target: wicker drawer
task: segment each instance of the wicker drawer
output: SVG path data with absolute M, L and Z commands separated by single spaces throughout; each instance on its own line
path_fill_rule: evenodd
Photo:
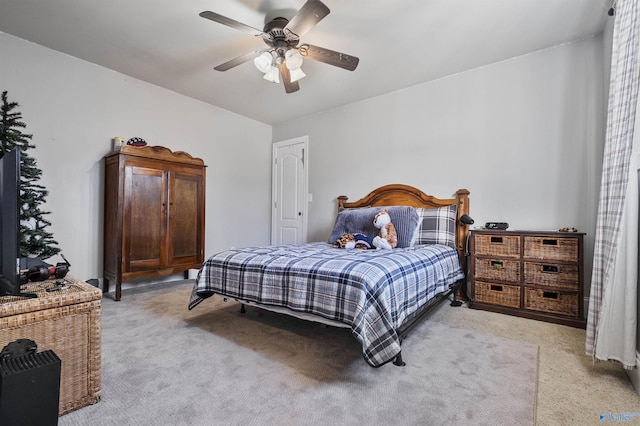
M 524 282 L 530 284 L 535 284 L 540 286 L 561 288 L 571 290 L 579 290 L 579 268 L 578 264 L 564 264 L 550 263 L 524 262 Z
M 577 261 L 579 256 L 579 242 L 577 238 L 557 237 L 535 236 L 524 236 L 524 258 L 530 258 L 548 260 Z
M 525 287 L 524 292 L 524 308 L 530 310 L 538 311 L 570 317 L 574 318 L 578 316 L 580 299 L 578 293 L 574 292 L 568 292 L 550 291 Z
M 492 283 L 478 281 L 474 283 L 474 301 L 478 302 L 510 307 L 516 308 L 520 308 L 520 286 L 516 286 Z
M 516 260 L 485 258 L 478 259 L 475 259 L 475 266 L 474 277 L 478 279 L 493 280 L 503 281 L 516 283 L 520 281 L 520 262 Z
M 474 253 L 478 255 L 490 255 L 504 257 L 520 257 L 520 235 L 474 235 Z

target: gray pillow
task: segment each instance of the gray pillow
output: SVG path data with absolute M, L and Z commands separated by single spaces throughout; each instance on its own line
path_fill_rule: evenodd
M 416 209 L 410 206 L 386 206 L 384 207 L 372 207 L 349 209 L 343 209 L 338 214 L 328 242 L 333 243 L 341 236 L 348 233 L 361 233 L 371 236 L 377 236 L 379 231 L 373 224 L 374 216 L 381 210 L 386 209 L 396 230 L 398 248 L 411 247 L 412 243 L 418 223 L 419 219 Z

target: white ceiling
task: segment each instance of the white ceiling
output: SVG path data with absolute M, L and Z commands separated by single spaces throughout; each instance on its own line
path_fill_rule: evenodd
M 359 57 L 361 62 L 354 72 L 309 60 L 302 65 L 307 77 L 300 81 L 300 91 L 286 95 L 283 85 L 266 82 L 251 61 L 225 72 L 214 71 L 213 67 L 237 56 L 265 46 L 262 40 L 235 29 L 198 17 L 199 12 L 210 10 L 253 27 L 262 29 L 267 11 L 278 9 L 300 9 L 306 0 L 0 0 L 0 31 L 13 35 L 240 114 L 268 124 L 273 124 L 398 90 L 437 78 L 600 33 L 604 27 L 613 0 L 322 0 L 332 12 L 302 37 L 301 41 Z

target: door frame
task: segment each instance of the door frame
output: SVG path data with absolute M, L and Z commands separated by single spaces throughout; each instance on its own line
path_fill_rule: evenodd
M 308 174 L 309 152 L 309 138 L 307 135 L 272 143 L 272 174 L 271 225 L 271 244 L 274 244 L 276 237 L 276 207 L 278 178 L 276 159 L 277 151 L 279 148 L 291 145 L 303 144 L 303 156 L 302 160 L 303 166 L 303 200 L 299 200 L 302 211 L 302 216 L 303 220 L 302 227 L 302 241 L 307 242 L 308 216 Z

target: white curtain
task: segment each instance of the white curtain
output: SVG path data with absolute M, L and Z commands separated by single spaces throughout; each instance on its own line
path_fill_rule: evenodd
M 633 368 L 636 364 L 637 299 L 638 283 L 638 197 L 637 152 L 634 148 L 634 130 L 638 114 L 638 86 L 640 78 L 639 48 L 640 32 L 637 0 L 618 0 L 616 8 L 612 51 L 610 91 L 601 188 L 596 229 L 592 277 L 587 326 L 586 353 L 599 360 L 615 360 L 621 362 L 626 369 Z

